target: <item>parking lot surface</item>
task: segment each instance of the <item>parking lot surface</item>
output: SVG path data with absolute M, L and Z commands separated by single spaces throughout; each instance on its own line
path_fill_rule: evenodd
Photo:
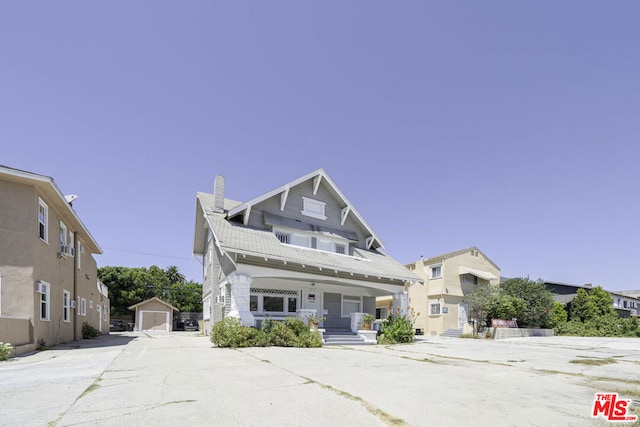
M 199 425 L 238 426 L 581 426 L 630 425 L 592 417 L 593 401 L 597 392 L 617 392 L 621 398 L 640 400 L 640 339 L 550 337 L 480 340 L 437 337 L 422 337 L 413 344 L 389 346 L 329 346 L 317 349 L 271 348 L 222 349 L 214 347 L 206 337 L 194 332 L 177 332 L 166 334 L 124 332 L 57 346 L 52 349 L 0 362 L 0 425 L 7 426 L 194 426 Z M 640 406 L 628 413 L 640 416 Z

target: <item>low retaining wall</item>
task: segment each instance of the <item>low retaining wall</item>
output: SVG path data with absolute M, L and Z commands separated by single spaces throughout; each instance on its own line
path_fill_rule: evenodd
M 521 337 L 553 336 L 554 336 L 554 329 L 534 329 L 512 328 L 494 328 L 492 335 L 493 339 L 501 339 Z

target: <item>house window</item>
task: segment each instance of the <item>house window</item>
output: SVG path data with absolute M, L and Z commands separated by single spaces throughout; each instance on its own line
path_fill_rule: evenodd
M 38 225 L 38 234 L 39 238 L 48 243 L 48 206 L 40 198 L 39 200 Z
M 40 320 L 44 320 L 46 321 L 50 320 L 50 284 L 41 281 L 40 307 Z
M 82 316 L 86 316 L 86 300 L 85 298 L 81 298 L 81 305 L 80 303 L 81 311 L 80 309 Z
M 430 267 L 430 279 L 442 278 L 442 266 L 440 263 L 439 265 L 435 265 Z
M 361 298 L 357 296 L 352 296 L 342 295 L 342 317 L 350 317 L 351 313 L 357 312 L 361 312 Z
M 478 284 L 478 280 L 477 276 L 470 274 L 463 274 L 459 277 L 461 278 L 461 283 L 464 284 L 472 284 L 476 285 Z
M 430 308 L 430 312 L 429 310 L 431 316 L 437 316 L 441 315 L 441 303 L 431 303 L 429 304 Z
M 297 293 L 293 291 L 282 290 L 256 289 L 254 294 L 251 294 L 249 303 L 251 312 L 262 313 L 274 313 L 291 314 L 296 313 L 298 306 L 298 300 Z M 261 293 L 266 291 L 266 294 Z
M 70 312 L 70 292 L 66 290 L 63 290 L 63 321 L 68 323 L 70 320 L 71 313 Z
M 389 316 L 387 314 L 388 310 L 387 308 L 376 308 L 376 319 L 385 319 Z
M 284 312 L 284 301 L 283 297 L 267 296 L 263 296 L 263 311 L 268 312 Z
M 280 242 L 285 244 L 289 244 L 290 240 L 290 236 L 288 233 L 280 232 L 275 232 L 276 236 Z
M 303 210 L 299 212 L 304 215 L 319 219 L 326 220 L 327 218 L 325 215 L 325 209 L 326 203 L 316 200 L 304 197 L 302 197 L 303 201 Z
M 346 245 L 342 244 L 335 244 L 335 252 L 341 254 L 346 254 Z
M 107 307 L 105 303 L 103 306 L 103 320 L 107 321 Z
M 67 248 L 66 250 L 67 244 L 67 227 L 61 222 L 60 221 L 59 228 L 59 235 L 60 251 L 63 252 L 68 252 Z

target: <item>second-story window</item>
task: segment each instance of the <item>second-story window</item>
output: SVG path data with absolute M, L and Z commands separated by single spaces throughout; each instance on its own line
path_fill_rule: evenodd
M 66 253 L 71 251 L 68 248 L 68 240 L 67 235 L 68 237 L 67 227 L 63 224 L 65 223 L 60 222 L 59 227 L 60 225 L 59 232 L 59 236 L 60 252 Z
M 38 234 L 39 238 L 48 243 L 48 206 L 39 198 L 38 222 Z
M 439 265 L 435 265 L 430 267 L 430 279 L 442 278 L 442 267 L 439 263 Z

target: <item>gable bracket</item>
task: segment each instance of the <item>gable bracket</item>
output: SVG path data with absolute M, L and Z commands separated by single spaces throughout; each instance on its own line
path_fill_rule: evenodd
M 280 211 L 284 211 L 289 192 L 289 187 L 288 187 L 281 193 L 280 210 Z
M 251 210 L 251 206 L 248 206 L 245 211 L 245 213 L 243 219 L 243 223 L 245 226 L 248 225 Z
M 370 236 L 366 238 L 366 247 L 367 249 L 371 249 L 372 243 L 373 245 L 374 237 L 372 236 Z
M 313 186 L 313 195 L 316 195 L 317 192 L 322 178 L 322 175 L 318 174 L 314 179 Z
M 349 205 L 341 210 L 341 225 L 345 225 L 344 224 L 349 213 L 351 209 L 351 208 Z

